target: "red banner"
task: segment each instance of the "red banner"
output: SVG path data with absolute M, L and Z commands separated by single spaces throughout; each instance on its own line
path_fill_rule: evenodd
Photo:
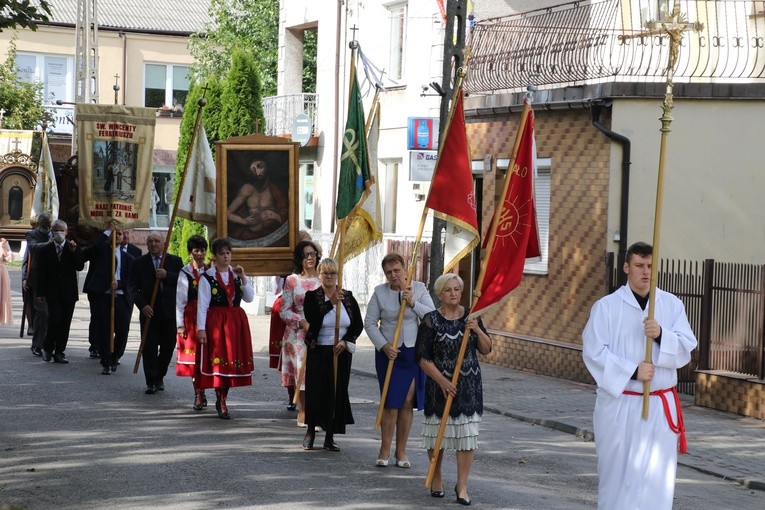
M 467 141 L 463 107 L 463 92 L 461 86 L 455 93 L 451 115 L 441 144 L 430 191 L 425 206 L 433 210 L 434 215 L 447 222 L 444 238 L 444 272 L 448 272 L 453 267 L 478 244 L 479 236 L 477 223 L 476 200 Z
M 471 310 L 471 318 L 480 315 L 502 302 L 520 283 L 526 259 L 540 257 L 540 253 L 534 199 L 535 153 L 533 112 L 527 103 L 524 109 L 521 124 L 523 130 L 516 158 L 506 177 L 504 196 L 490 225 L 484 246 L 490 250 L 484 257 L 485 264 L 479 298 Z M 497 227 L 492 244 L 492 230 L 496 222 Z

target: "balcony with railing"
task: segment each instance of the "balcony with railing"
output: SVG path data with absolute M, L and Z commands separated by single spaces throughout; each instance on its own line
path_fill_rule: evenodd
M 315 145 L 318 138 L 318 130 L 317 126 L 318 116 L 318 94 L 312 93 L 300 93 L 267 97 L 262 100 L 263 110 L 266 124 L 265 129 L 265 134 L 271 136 L 295 137 L 295 133 L 292 133 L 294 123 L 298 115 L 304 114 L 310 118 L 312 128 L 311 139 L 307 145 Z

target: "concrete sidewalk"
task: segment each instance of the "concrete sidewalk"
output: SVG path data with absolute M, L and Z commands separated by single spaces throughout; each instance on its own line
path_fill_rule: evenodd
M 592 413 L 595 401 L 595 390 L 593 386 L 490 365 L 482 364 L 485 412 L 495 413 L 514 419 L 543 426 L 581 437 L 586 440 L 593 440 Z M 679 463 L 695 470 L 738 483 L 750 489 L 765 490 L 765 421 L 695 406 L 691 396 L 682 396 L 689 454 L 679 456 Z M 374 364 L 374 348 L 365 335 L 357 343 L 358 347 L 353 360 L 352 372 L 360 376 L 376 378 Z M 87 345 L 87 325 L 90 315 L 84 293 L 76 306 L 70 341 L 72 345 Z M 253 315 L 250 319 L 254 351 L 267 354 L 270 317 L 266 315 Z M 21 285 L 14 282 L 19 278 L 12 273 L 12 303 L 15 325 L 2 328 L 4 335 L 18 336 L 22 305 L 21 294 L 16 290 Z M 135 342 L 139 330 L 138 313 L 134 312 L 129 343 Z

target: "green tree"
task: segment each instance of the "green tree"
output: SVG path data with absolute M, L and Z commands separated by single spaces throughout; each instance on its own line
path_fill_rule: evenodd
M 5 110 L 3 122 L 3 127 L 7 129 L 24 129 L 28 130 L 35 129 L 42 120 L 49 118 L 43 107 L 42 98 L 43 84 L 39 82 L 24 82 L 19 79 L 16 66 L 16 36 L 10 42 L 9 50 L 5 60 L 0 66 L 0 108 Z
M 28 28 L 36 31 L 38 23 L 45 23 L 50 21 L 51 12 L 48 0 L 41 0 L 33 3 L 29 0 L 0 0 L 0 12 L 2 12 L 2 16 L 0 16 L 0 32 L 8 28 Z
M 232 64 L 234 51 L 239 48 L 246 48 L 253 53 L 262 80 L 260 92 L 263 96 L 276 96 L 277 86 L 279 0 L 212 0 L 210 9 L 211 21 L 203 33 L 194 35 L 190 42 L 190 50 L 195 59 L 193 74 L 201 82 L 208 76 L 226 76 Z
M 252 55 L 243 50 L 237 49 L 232 56 L 232 64 L 222 88 L 220 120 L 217 130 L 218 140 L 224 140 L 232 136 L 248 135 L 256 132 L 256 125 L 259 125 L 262 131 L 264 124 L 260 93 L 258 70 Z
M 302 89 L 304 93 L 316 93 L 316 68 L 317 46 L 317 29 L 304 30 L 303 55 L 303 71 Z

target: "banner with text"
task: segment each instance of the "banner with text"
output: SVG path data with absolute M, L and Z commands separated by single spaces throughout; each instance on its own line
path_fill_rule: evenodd
M 78 141 L 79 193 L 80 219 L 84 222 L 104 229 L 111 219 L 116 219 L 123 228 L 148 227 L 151 199 L 152 166 L 156 109 L 112 105 L 76 104 L 76 113 Z

